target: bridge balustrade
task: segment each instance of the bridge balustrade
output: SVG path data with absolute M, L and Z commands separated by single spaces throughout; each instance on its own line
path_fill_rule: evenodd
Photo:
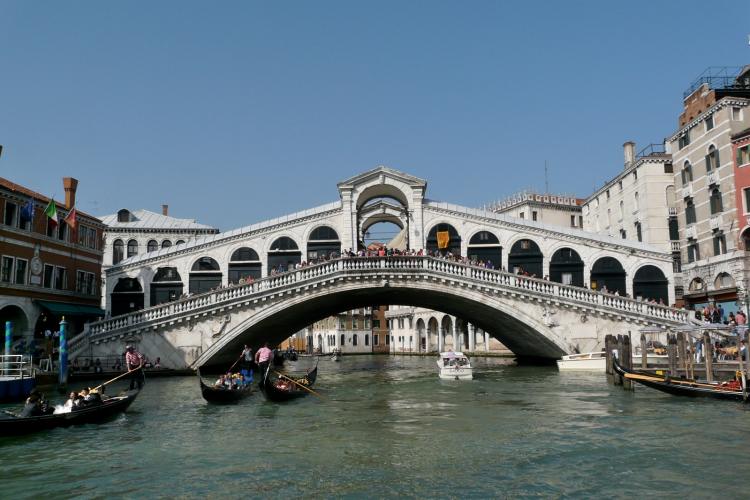
M 684 322 L 688 320 L 687 312 L 664 306 L 549 281 L 427 256 L 393 256 L 389 257 L 346 257 L 268 277 L 249 284 L 240 284 L 181 299 L 124 315 L 89 324 L 84 332 L 70 340 L 71 350 L 85 340 L 96 340 L 110 332 L 161 319 L 187 314 L 234 302 L 240 299 L 259 295 L 291 285 L 314 281 L 319 278 L 337 274 L 368 273 L 384 270 L 399 271 L 427 271 L 448 276 L 454 276 L 490 284 L 509 289 L 521 289 L 544 295 L 646 316 L 673 322 Z

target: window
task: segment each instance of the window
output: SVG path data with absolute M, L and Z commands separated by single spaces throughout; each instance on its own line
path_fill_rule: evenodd
M 708 150 L 708 154 L 705 156 L 706 170 L 707 173 L 714 169 L 718 169 L 720 165 L 719 160 L 719 154 L 718 150 L 712 144 Z
M 741 147 L 737 148 L 737 152 L 736 161 L 738 167 L 743 165 L 750 164 L 750 144 Z
M 164 240 L 161 245 L 162 250 L 163 249 L 168 248 L 172 246 L 172 242 L 169 240 Z
M 744 213 L 749 213 L 750 211 L 750 188 L 747 188 L 743 189 L 745 205 L 744 208 Z
M 687 130 L 683 135 L 679 137 L 678 142 L 678 147 L 680 150 L 690 144 L 690 139 L 689 130 Z
M 28 263 L 26 260 L 17 258 L 15 268 L 15 284 L 23 285 L 27 284 L 27 273 Z
M 352 329 L 357 329 L 358 327 L 358 320 L 357 316 L 353 316 L 352 319 Z
M 66 269 L 61 267 L 55 267 L 55 279 L 54 288 L 59 290 L 63 290 L 67 289 L 67 276 Z
M 706 117 L 705 122 L 705 130 L 708 131 L 714 128 L 714 125 L 713 114 L 711 114 Z
M 155 240 L 149 240 L 147 244 L 147 252 L 150 252 L 157 251 L 159 247 L 158 242 Z
M 17 220 L 17 213 L 18 209 L 16 204 L 6 200 L 5 205 L 4 220 L 4 225 L 9 226 L 15 227 Z
M 340 345 L 343 346 L 345 345 L 345 334 L 342 333 L 340 336 Z
M 691 166 L 689 162 L 685 162 L 683 169 L 681 173 L 682 183 L 683 186 L 686 186 L 688 183 L 693 181 L 692 167 Z
M 717 234 L 713 239 L 714 255 L 716 256 L 725 254 L 727 252 L 726 247 L 726 239 L 724 234 Z
M 608 190 L 606 190 L 606 199 L 609 200 L 610 198 L 610 191 Z
M 576 225 L 575 215 L 570 215 L 571 219 L 570 223 L 571 227 L 575 227 Z
M 732 120 L 735 121 L 741 121 L 741 111 L 742 111 L 740 107 L 732 107 Z
M 365 334 L 364 340 L 364 344 L 365 346 L 369 346 L 369 335 Z
M 369 317 L 365 317 L 364 320 L 364 329 L 370 329 L 370 319 Z
M 390 343 L 390 339 L 391 341 L 392 336 L 388 335 L 385 335 L 386 345 L 389 345 Z
M 373 336 L 373 346 L 378 346 L 379 344 L 379 335 L 375 334 Z
M 342 330 L 346 329 L 345 317 L 340 317 L 339 320 L 339 329 Z
M 75 288 L 76 292 L 81 293 L 83 293 L 85 288 L 86 281 L 85 276 L 85 272 L 80 270 L 76 270 L 76 281 Z
M 637 181 L 638 177 L 638 174 L 637 169 L 634 169 L 633 172 L 633 177 L 634 181 Z M 671 170 L 670 171 L 671 173 Z
M 579 216 L 579 228 L 583 229 L 583 216 Z
M 609 227 L 611 224 L 611 209 L 607 209 L 607 226 Z
M 711 215 L 723 212 L 722 198 L 720 190 L 716 188 L 711 191 L 710 203 Z
M 620 235 L 622 239 L 626 239 L 626 231 L 624 229 L 620 229 Z
M 694 243 L 689 244 L 687 248 L 688 263 L 696 262 L 695 261 L 700 259 L 699 248 L 697 242 L 692 242 Z
M 639 210 L 639 194 L 640 193 L 636 192 L 634 194 L 634 210 L 637 211 Z
M 537 221 L 537 215 L 538 217 L 537 211 L 532 211 L 532 219 L 533 221 Z
M 52 220 L 45 216 L 47 225 L 46 228 L 46 234 L 48 237 L 55 238 L 57 233 L 56 234 L 57 225 Z
M 380 319 L 373 319 L 373 328 L 377 329 L 381 328 L 380 323 Z
M 117 218 L 118 222 L 130 222 L 131 220 L 131 216 L 130 212 L 126 209 L 120 209 L 117 214 Z
M 128 241 L 127 248 L 127 257 L 129 258 L 138 254 L 138 244 L 136 240 L 132 239 Z
M 523 219 L 525 218 L 525 213 L 523 212 L 522 211 L 519 215 L 520 218 Z
M 686 221 L 686 225 L 693 224 L 696 222 L 696 217 L 695 206 L 692 199 L 688 199 L 686 203 L 685 213 Z
M 620 179 L 620 181 L 618 181 L 618 187 L 620 192 L 622 192 L 623 188 L 623 183 Z
M 63 241 L 67 241 L 68 231 L 68 226 L 62 222 L 61 218 L 58 224 L 58 231 L 57 236 L 59 240 Z
M 112 261 L 113 265 L 117 264 L 123 260 L 124 256 L 124 244 L 122 240 L 118 239 L 113 242 L 113 256 Z
M 665 163 L 664 166 L 664 173 L 673 173 L 673 167 L 672 163 Z
M 642 229 L 641 224 L 640 222 L 636 222 L 635 225 L 635 227 L 637 239 L 640 242 L 642 242 Z
M 358 336 L 357 334 L 353 334 L 352 339 L 352 344 L 353 346 L 357 346 L 358 344 Z
M 2 256 L 2 265 L 0 269 L 0 281 L 7 283 L 12 283 L 12 275 L 14 260 L 12 257 Z
M 44 279 L 43 286 L 46 288 L 53 288 L 54 266 L 48 265 L 44 265 Z
M 79 232 L 79 244 L 87 246 L 89 248 L 97 248 L 96 237 L 96 229 L 88 227 L 83 225 L 79 225 L 78 234 Z
M 185 241 L 183 240 L 177 240 L 176 245 L 179 245 L 185 243 Z
M 619 203 L 619 212 L 620 220 L 622 220 L 624 216 L 624 202 L 621 200 Z

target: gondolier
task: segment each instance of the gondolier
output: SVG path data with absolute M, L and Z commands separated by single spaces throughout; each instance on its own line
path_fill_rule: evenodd
M 263 382 L 267 374 L 268 368 L 269 363 L 273 355 L 273 351 L 269 347 L 268 341 L 255 353 L 255 361 L 259 368 L 260 374 L 261 376 L 260 385 L 263 386 Z
M 145 379 L 142 368 L 144 363 L 144 358 L 142 354 L 136 350 L 131 344 L 126 347 L 125 361 L 126 369 L 131 372 L 130 381 L 130 390 L 134 389 L 136 384 L 137 384 L 139 390 L 141 389 L 145 381 Z

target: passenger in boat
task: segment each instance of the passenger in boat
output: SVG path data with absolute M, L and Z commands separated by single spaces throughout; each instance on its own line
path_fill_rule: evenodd
M 69 399 L 63 404 L 64 408 L 70 411 L 77 407 L 80 402 L 80 400 L 78 394 L 74 391 L 69 394 Z
M 23 409 L 20 414 L 21 417 L 30 417 L 39 416 L 43 415 L 42 404 L 42 396 L 37 389 L 33 389 L 30 393 L 26 401 Z
M 101 395 L 96 389 L 85 389 L 87 392 L 83 400 L 83 406 L 94 406 L 100 404 L 102 404 L 102 400 Z
M 226 384 L 226 376 L 222 374 L 219 377 L 214 384 L 215 387 L 220 388 L 225 386 Z

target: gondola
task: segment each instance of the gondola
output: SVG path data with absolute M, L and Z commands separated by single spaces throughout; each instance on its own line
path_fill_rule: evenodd
M 102 422 L 126 410 L 133 402 L 139 394 L 139 390 L 124 391 L 121 395 L 109 398 L 99 404 L 74 410 L 70 412 L 31 417 L 21 417 L 10 411 L 4 410 L 0 416 L 0 436 L 10 436 L 29 433 L 57 427 L 64 427 L 68 426 Z
M 308 395 L 311 392 L 299 386 L 311 388 L 316 380 L 317 374 L 317 363 L 316 366 L 303 377 L 288 377 L 295 381 L 293 382 L 288 381 L 282 385 L 283 377 L 272 377 L 271 372 L 272 368 L 270 366 L 263 380 L 263 392 L 268 400 L 277 402 L 286 401 Z
M 212 403 L 221 404 L 234 403 L 252 394 L 252 384 L 248 383 L 237 388 L 232 389 L 225 387 L 215 387 L 206 385 L 200 375 L 200 370 L 198 370 L 198 376 L 202 395 L 205 400 Z
M 625 378 L 634 381 L 651 388 L 670 394 L 679 396 L 700 397 L 707 397 L 726 400 L 742 401 L 746 401 L 746 396 L 741 388 L 734 385 L 715 383 L 711 383 L 687 379 L 664 377 L 648 373 L 625 369 L 618 363 L 616 358 L 613 358 L 613 367 L 616 372 Z

